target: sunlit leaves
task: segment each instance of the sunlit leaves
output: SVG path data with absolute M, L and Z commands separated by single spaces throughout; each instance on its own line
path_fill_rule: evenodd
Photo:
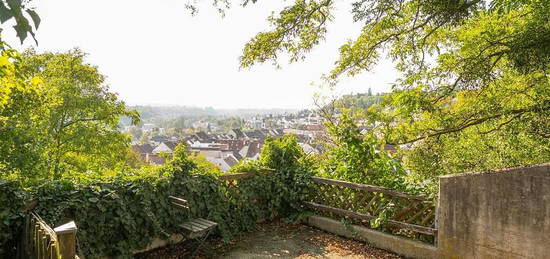
M 240 58 L 241 67 L 249 67 L 257 63 L 263 63 L 269 61 L 276 63 L 279 54 L 285 52 L 290 54 L 290 62 L 298 61 L 305 58 L 305 54 L 324 39 L 326 32 L 326 23 L 332 19 L 331 10 L 332 4 L 332 0 L 297 0 L 294 4 L 282 10 L 277 16 L 273 15 L 267 19 L 273 28 L 269 31 L 259 33 L 249 42 L 245 46 L 243 50 L 243 54 Z
M 3 65 L 4 76 L 0 80 L 0 135 L 2 156 L 0 163 L 4 165 L 3 174 L 15 171 L 30 178 L 40 175 L 42 177 L 58 176 L 76 171 L 112 169 L 124 162 L 127 156 L 128 137 L 118 131 L 118 123 L 121 116 L 129 116 L 135 121 L 140 118 L 136 112 L 126 110 L 124 103 L 119 100 L 116 94 L 109 92 L 108 87 L 103 83 L 104 77 L 92 66 L 84 62 L 84 53 L 78 50 L 71 51 L 67 53 L 52 53 L 38 54 L 30 50 L 21 55 L 7 56 L 10 52 L 5 50 L 0 60 Z

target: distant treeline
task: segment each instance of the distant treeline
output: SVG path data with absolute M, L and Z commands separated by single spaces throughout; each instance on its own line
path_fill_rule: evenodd
M 153 106 L 137 105 L 135 106 L 128 106 L 128 109 L 135 110 L 141 114 L 141 123 L 148 123 L 163 124 L 167 122 L 170 124 L 178 124 L 176 125 L 170 125 L 180 128 L 189 127 L 191 123 L 201 119 L 211 119 L 215 117 L 238 117 L 243 118 L 252 117 L 258 115 L 264 115 L 273 114 L 273 115 L 293 113 L 299 111 L 295 109 L 217 109 L 210 107 L 173 106 Z M 129 125 L 129 120 L 124 118 L 121 123 L 124 125 Z
M 345 108 L 357 108 L 364 109 L 381 102 L 383 98 L 383 94 L 374 95 L 370 93 L 357 93 L 359 94 L 355 94 L 345 95 L 343 96 L 339 99 L 337 101 L 339 105 Z

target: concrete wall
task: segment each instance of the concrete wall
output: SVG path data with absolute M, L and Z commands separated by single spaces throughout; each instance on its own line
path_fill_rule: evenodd
M 305 222 L 306 224 L 334 234 L 363 241 L 365 241 L 375 247 L 391 251 L 409 258 L 417 258 L 428 259 L 437 258 L 437 250 L 434 246 L 404 238 L 388 234 L 360 226 L 352 225 L 347 227 L 339 221 L 319 216 L 309 216 Z
M 440 178 L 440 192 L 438 214 L 438 249 L 441 258 L 550 258 L 550 164 L 517 168 L 498 171 L 470 174 L 453 175 Z

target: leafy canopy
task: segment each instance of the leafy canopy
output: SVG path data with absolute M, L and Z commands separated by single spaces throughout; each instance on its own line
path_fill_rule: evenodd
M 127 110 L 123 102 L 119 100 L 116 94 L 109 92 L 108 86 L 104 85 L 104 78 L 95 67 L 84 62 L 85 54 L 79 50 L 74 50 L 64 53 L 47 53 L 39 54 L 31 49 L 20 55 L 12 51 L 4 51 L 3 55 L 13 55 L 6 63 L 0 90 L 3 94 L 0 104 L 0 136 L 2 156 L 0 164 L 3 173 L 20 173 L 27 176 L 46 175 L 58 176 L 72 171 L 83 172 L 89 170 L 95 171 L 122 166 L 128 154 L 128 137 L 119 132 L 118 125 L 121 116 L 130 116 L 136 122 L 140 117 L 134 112 Z
M 410 145 L 411 156 L 421 154 L 434 158 L 431 168 L 413 161 L 421 162 L 420 158 L 408 160 L 416 170 L 436 169 L 441 172 L 458 172 L 482 168 L 486 165 L 502 167 L 550 160 L 547 138 L 550 134 L 550 123 L 547 119 L 550 114 L 550 2 L 543 0 L 523 0 L 519 1 L 501 0 L 490 1 L 472 0 L 457 1 L 371 0 L 358 0 L 351 3 L 353 20 L 364 24 L 358 37 L 343 44 L 339 50 L 340 55 L 333 69 L 323 77 L 330 84 L 337 84 L 341 76 L 352 76 L 372 69 L 384 55 L 393 60 L 400 74 L 392 92 L 386 96 L 381 104 L 372 106 L 364 112 L 365 119 L 375 126 L 374 130 L 386 143 Z M 327 23 L 331 21 L 336 2 L 329 0 L 296 0 L 278 14 L 267 18 L 272 28 L 257 34 L 244 48 L 240 66 L 246 67 L 265 62 L 277 62 L 281 53 L 290 53 L 290 63 L 303 59 L 308 52 L 325 38 Z M 484 160 L 479 160 L 476 152 L 461 152 L 456 148 L 473 149 L 479 148 L 479 143 L 471 140 L 481 140 L 491 148 L 480 149 L 488 152 Z M 518 152 L 514 145 L 522 146 L 524 151 L 506 156 L 501 151 Z M 465 154 L 462 158 L 469 162 L 460 162 L 450 154 Z

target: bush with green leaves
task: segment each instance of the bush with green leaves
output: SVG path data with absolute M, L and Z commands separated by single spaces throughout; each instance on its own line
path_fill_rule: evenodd
M 16 182 L 9 182 L 0 180 L 0 258 L 4 258 L 2 255 L 12 252 L 13 248 L 18 240 L 16 239 L 17 233 L 21 230 L 23 222 L 21 219 L 24 218 L 25 213 L 21 211 L 21 208 L 29 197 L 29 193 L 25 192 L 20 184 Z
M 331 138 L 331 143 L 327 144 L 325 153 L 319 164 L 318 173 L 322 177 L 381 186 L 403 191 L 407 191 L 409 187 L 406 172 L 399 161 L 385 152 L 382 148 L 383 144 L 372 132 L 362 134 L 350 113 L 344 111 L 339 118 L 337 123 L 327 123 L 327 128 Z
M 218 179 L 216 175 L 204 172 L 204 167 L 197 166 L 184 151 L 184 146 L 179 146 L 176 150 L 173 159 L 165 166 L 123 173 L 108 177 L 103 174 L 83 174 L 78 177 L 48 180 L 23 186 L 15 182 L 3 186 L 0 195 L 1 208 L 0 213 L 0 244 L 2 255 L 8 257 L 14 253 L 14 246 L 21 230 L 24 215 L 19 208 L 28 199 L 38 199 L 38 205 L 35 210 L 50 226 L 57 226 L 72 218 L 78 227 L 78 251 L 90 259 L 104 256 L 131 257 L 131 251 L 143 248 L 155 237 L 165 238 L 182 230 L 178 226 L 188 219 L 198 217 L 205 218 L 219 223 L 217 233 L 226 240 L 238 233 L 252 229 L 259 220 L 295 214 L 299 208 L 296 204 L 306 195 L 307 178 L 308 174 L 306 158 L 293 137 L 285 137 L 277 140 L 268 140 L 262 151 L 259 161 L 251 162 L 240 167 L 258 172 L 256 177 L 240 180 L 236 189 L 227 185 Z M 190 212 L 184 213 L 171 207 L 167 198 L 170 194 L 190 201 Z M 265 167 L 273 168 L 274 172 L 267 174 L 259 172 Z

